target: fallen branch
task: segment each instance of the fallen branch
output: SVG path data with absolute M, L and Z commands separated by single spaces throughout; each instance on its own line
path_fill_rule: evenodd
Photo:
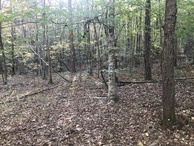
M 103 74 L 103 71 L 100 71 L 102 79 L 103 79 L 103 83 L 104 83 L 107 89 L 108 89 L 108 86 Z
M 145 80 L 143 81 L 118 81 L 118 86 L 124 86 L 128 84 L 136 84 L 149 83 L 157 83 L 161 81 L 153 80 Z
M 194 79 L 194 78 L 175 78 L 176 81 L 183 80 L 185 80 Z
M 14 100 L 9 100 L 5 102 L 0 102 L 0 104 L 12 103 L 13 102 L 17 101 L 21 101 L 21 100 L 30 96 L 31 96 L 42 93 L 42 92 L 54 89 L 58 87 L 59 86 L 53 86 L 55 87 L 48 88 L 41 90 L 29 93 L 21 96 L 17 98 L 14 98 Z
M 69 83 L 72 83 L 72 81 L 70 81 L 65 78 L 59 73 L 57 72 L 58 75 L 63 79 Z
M 123 86 L 129 84 L 137 84 L 150 83 L 162 83 L 162 80 L 143 80 L 141 81 L 118 81 L 118 86 Z M 175 78 L 175 81 L 180 81 L 185 80 L 194 79 L 194 78 Z

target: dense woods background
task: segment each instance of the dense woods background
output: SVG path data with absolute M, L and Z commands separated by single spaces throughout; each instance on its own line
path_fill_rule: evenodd
M 54 86 L 59 80 L 71 84 L 78 80 L 80 84 L 85 84 L 84 79 L 93 77 L 102 84 L 103 88 L 107 93 L 107 99 L 108 103 L 117 102 L 122 98 L 119 87 L 134 84 L 155 84 L 152 92 L 160 92 L 154 87 L 160 88 L 162 84 L 161 102 L 163 114 L 161 118 L 161 124 L 164 129 L 171 128 L 178 123 L 180 126 L 180 118 L 176 114 L 176 102 L 175 93 L 176 81 L 192 81 L 193 75 L 194 53 L 194 2 L 191 0 L 109 0 L 58 0 L 54 1 L 50 0 L 0 0 L 0 69 L 2 88 L 11 84 L 20 75 L 26 79 L 33 78 L 33 80 L 40 79 Z M 189 120 L 193 122 L 192 108 Z M 40 92 L 47 91 L 43 85 Z M 146 143 L 139 141 L 138 145 L 146 145 Z M 190 104 L 194 106 L 192 94 Z M 132 94 L 128 88 L 126 94 Z M 93 79 L 86 83 L 90 85 Z M 37 94 L 37 92 L 33 92 L 32 95 Z M 63 89 L 64 91 L 69 92 L 69 90 Z M 186 122 L 181 122 L 184 126 Z M 193 137 L 192 132 L 189 137 Z M 124 88 L 123 94 L 126 92 Z

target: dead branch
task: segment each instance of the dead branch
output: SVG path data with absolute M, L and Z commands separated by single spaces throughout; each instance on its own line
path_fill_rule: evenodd
M 65 78 L 59 73 L 57 72 L 58 75 L 63 79 L 69 83 L 72 83 L 72 81 L 70 81 Z
M 118 86 L 124 86 L 128 84 L 137 84 L 150 83 L 162 83 L 162 80 L 143 80 L 141 81 L 118 81 Z M 175 78 L 175 81 L 181 81 L 185 80 L 194 79 L 194 78 Z
M 100 71 L 102 79 L 103 79 L 103 83 L 104 83 L 107 89 L 108 89 L 108 86 L 103 74 L 103 71 Z
M 9 100 L 5 102 L 0 102 L 0 104 L 12 103 L 13 102 L 20 101 L 27 98 L 27 97 L 39 94 L 45 91 L 51 90 L 56 88 L 59 86 L 53 86 L 55 87 L 47 88 L 43 89 L 38 91 L 32 92 L 21 96 L 17 98 L 14 98 L 14 100 Z
M 175 78 L 176 81 L 186 80 L 193 79 L 194 79 L 194 78 Z
M 136 84 L 149 83 L 157 83 L 161 81 L 155 80 L 144 80 L 142 81 L 118 81 L 118 86 L 123 86 L 129 84 Z

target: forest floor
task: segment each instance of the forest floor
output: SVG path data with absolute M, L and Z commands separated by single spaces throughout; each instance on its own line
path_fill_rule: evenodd
M 15 76 L 9 78 L 9 85 L 0 85 L 0 145 L 3 146 L 103 146 L 153 146 L 194 146 L 194 81 L 188 80 L 176 82 L 176 106 L 177 124 L 170 130 L 163 130 L 161 127 L 162 110 L 161 89 L 161 84 L 157 83 L 131 84 L 123 86 L 118 88 L 118 95 L 121 99 L 116 103 L 108 103 L 106 99 L 107 93 L 106 89 L 103 83 L 94 76 L 92 77 L 87 76 L 83 77 L 81 83 L 76 80 L 71 84 L 59 77 L 54 77 L 54 84 L 50 85 L 40 79 L 23 76 Z M 129 78 L 124 78 L 121 80 L 129 80 Z

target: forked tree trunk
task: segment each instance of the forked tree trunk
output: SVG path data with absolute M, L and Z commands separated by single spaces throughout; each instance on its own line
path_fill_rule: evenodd
M 163 119 L 162 123 L 164 128 L 169 128 L 174 124 L 176 120 L 175 111 L 175 90 L 174 71 L 174 53 L 175 39 L 175 35 L 176 15 L 177 11 L 176 4 L 176 0 L 166 0 L 165 20 L 164 31 L 164 43 L 163 58 L 163 62 L 162 66 L 163 66 L 162 72 L 163 86 L 163 92 L 162 96 L 163 102 Z
M 144 56 L 145 72 L 145 80 L 151 80 L 152 78 L 150 63 L 150 56 L 151 40 L 151 33 L 150 20 L 150 16 L 151 4 L 150 0 L 146 0 L 146 4 L 145 17 L 145 33 L 144 38 L 145 36 L 144 41 Z

